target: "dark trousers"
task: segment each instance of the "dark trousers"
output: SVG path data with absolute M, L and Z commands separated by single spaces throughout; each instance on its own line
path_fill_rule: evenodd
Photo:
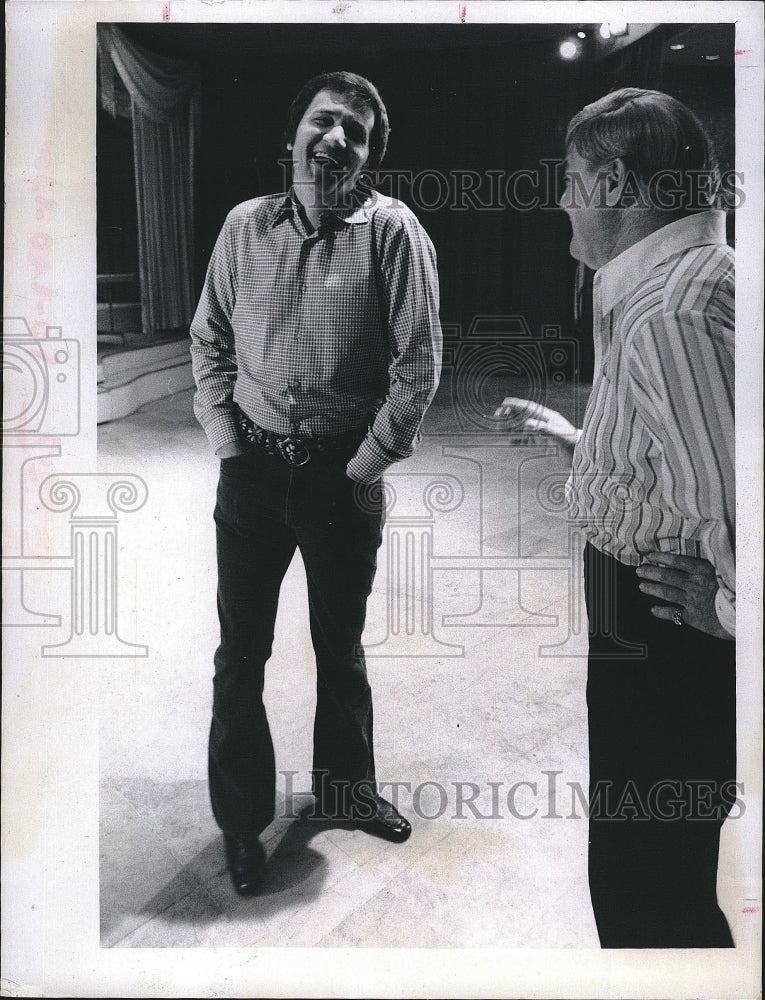
M 635 568 L 621 564 L 588 544 L 585 550 L 585 589 L 590 628 L 587 692 L 590 766 L 589 883 L 601 946 L 605 948 L 672 948 L 733 947 L 730 930 L 715 897 L 720 828 L 735 799 L 735 643 L 716 639 L 686 625 L 679 627 L 651 616 L 649 608 L 659 601 L 640 592 Z
M 213 712 L 209 745 L 209 785 L 214 816 L 224 832 L 246 836 L 258 835 L 273 819 L 275 806 L 275 765 L 273 745 L 263 701 L 264 669 L 271 652 L 280 585 L 297 546 L 306 569 L 312 639 L 317 664 L 317 703 L 314 728 L 313 790 L 324 795 L 334 812 L 343 806 L 333 801 L 331 793 L 375 789 L 372 702 L 361 641 L 368 596 L 372 587 L 383 520 L 381 484 L 360 489 L 344 474 L 350 451 L 319 453 L 303 466 L 291 466 L 280 457 L 255 448 L 245 455 L 222 460 L 215 511 L 218 567 L 218 604 L 221 640 L 214 659 Z

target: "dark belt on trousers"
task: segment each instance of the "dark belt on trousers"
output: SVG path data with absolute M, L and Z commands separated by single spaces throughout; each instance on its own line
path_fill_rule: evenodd
M 291 465 L 300 466 L 307 464 L 315 454 L 350 450 L 359 445 L 366 435 L 368 429 L 364 428 L 337 435 L 302 437 L 294 435 L 283 435 L 261 428 L 242 412 L 237 410 L 237 422 L 245 443 L 258 447 L 271 455 L 277 455 Z

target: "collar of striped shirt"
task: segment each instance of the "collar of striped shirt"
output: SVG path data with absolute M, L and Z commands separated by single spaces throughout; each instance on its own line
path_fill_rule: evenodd
M 354 198 L 355 204 L 349 207 L 328 210 L 326 214 L 331 215 L 348 225 L 363 224 L 369 222 L 370 214 L 369 210 L 373 204 L 374 195 L 371 190 L 364 188 L 357 188 L 354 192 Z M 278 204 L 271 224 L 272 228 L 276 227 L 279 223 L 293 214 L 300 211 L 300 203 L 292 187 L 282 201 Z
M 626 298 L 647 276 L 654 267 L 671 257 L 693 247 L 726 244 L 725 212 L 716 210 L 710 210 L 685 217 L 663 227 L 632 246 L 607 263 L 596 272 L 595 279 L 599 287 L 599 299 L 602 316 L 606 316 L 621 300 Z

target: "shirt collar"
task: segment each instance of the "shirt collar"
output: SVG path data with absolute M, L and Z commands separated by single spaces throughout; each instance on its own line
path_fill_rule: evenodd
M 672 256 L 694 247 L 709 245 L 722 245 L 726 244 L 725 221 L 725 211 L 711 210 L 686 216 L 663 227 L 638 242 L 611 260 L 597 271 L 594 280 L 599 287 L 602 316 L 606 315 L 644 280 L 652 269 Z
M 294 211 L 294 204 L 290 192 L 284 196 L 280 202 L 276 205 L 271 223 L 271 228 L 275 227 L 286 218 L 291 217 Z
M 370 210 L 374 202 L 374 194 L 371 189 L 359 188 L 355 200 L 359 203 L 346 208 L 329 210 L 326 214 L 333 216 L 343 223 L 350 225 L 368 223 L 370 216 Z M 293 215 L 298 209 L 298 200 L 293 187 L 277 205 L 271 225 L 272 228 L 276 226 L 284 219 Z

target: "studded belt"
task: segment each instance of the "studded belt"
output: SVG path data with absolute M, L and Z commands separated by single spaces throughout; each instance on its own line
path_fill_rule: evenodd
M 338 435 L 302 437 L 294 435 L 282 435 L 259 427 L 239 409 L 237 413 L 237 422 L 243 438 L 246 443 L 260 448 L 271 455 L 277 455 L 291 465 L 302 466 L 308 463 L 315 454 L 348 450 L 361 443 L 366 434 L 366 428 L 356 430 Z

